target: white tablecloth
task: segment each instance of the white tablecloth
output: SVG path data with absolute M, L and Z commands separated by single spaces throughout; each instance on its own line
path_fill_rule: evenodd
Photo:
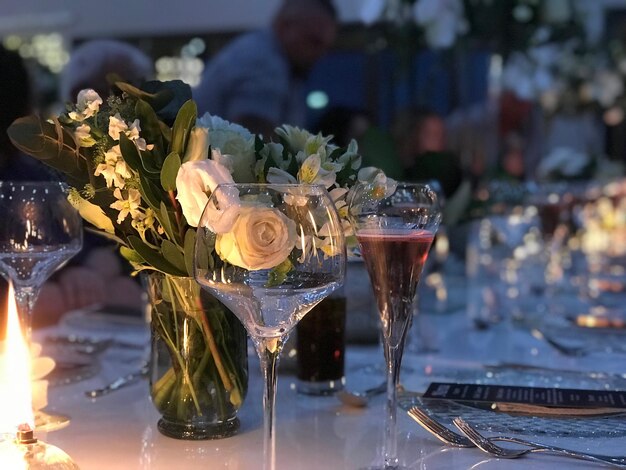
M 215 441 L 180 441 L 162 436 L 155 427 L 159 416 L 148 398 L 148 386 L 145 380 L 93 401 L 83 396 L 85 390 L 104 385 L 126 371 L 132 370 L 141 358 L 126 356 L 126 365 L 121 360 L 120 352 L 112 349 L 103 356 L 101 373 L 91 379 L 50 389 L 48 411 L 68 414 L 72 420 L 69 427 L 38 436 L 69 453 L 83 470 L 183 469 L 262 469 L 262 385 L 257 358 L 250 356 L 250 391 L 240 412 L 241 427 L 237 436 Z M 294 375 L 284 372 L 280 374 L 277 404 L 277 467 L 290 470 L 355 469 L 369 466 L 380 461 L 384 399 L 380 395 L 366 408 L 360 409 L 344 406 L 334 397 L 310 397 L 299 395 L 294 390 Z M 626 372 L 626 355 L 595 355 L 579 359 L 563 357 L 524 331 L 505 323 L 484 331 L 473 330 L 463 313 L 422 316 L 419 325 L 430 346 L 439 349 L 437 353 L 405 355 L 402 382 L 408 388 L 418 390 L 432 379 L 425 374 L 438 368 L 473 367 L 480 364 L 507 361 L 570 369 L 602 370 L 616 372 Z M 410 469 L 441 469 L 590 468 L 590 463 L 542 455 L 535 455 L 514 461 L 493 459 L 476 449 L 455 449 L 444 446 L 399 410 L 399 450 L 401 462 Z M 382 352 L 377 346 L 363 347 L 350 346 L 347 351 L 347 387 L 360 387 L 378 382 L 377 368 L 382 364 Z M 626 437 L 612 439 L 574 438 L 557 440 L 559 444 L 596 452 L 626 453 Z

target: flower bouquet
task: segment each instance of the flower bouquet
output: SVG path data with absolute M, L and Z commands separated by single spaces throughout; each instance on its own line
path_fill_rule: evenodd
M 247 392 L 247 360 L 245 330 L 220 303 L 205 301 L 197 284 L 185 281 L 193 276 L 193 253 L 199 219 L 212 191 L 221 183 L 285 183 L 320 184 L 329 190 L 342 219 L 347 237 L 351 236 L 346 203 L 347 191 L 358 180 L 386 183 L 384 172 L 373 168 L 360 169 L 361 161 L 354 141 L 346 149 L 332 145 L 331 136 L 314 135 L 304 130 L 286 125 L 276 129 L 272 141 L 267 142 L 240 126 L 208 114 L 199 118 L 188 86 L 180 82 L 147 82 L 141 89 L 119 81 L 114 84 L 119 93 L 104 99 L 92 90 L 82 90 L 73 104 L 61 116 L 45 119 L 34 115 L 17 119 L 7 131 L 17 148 L 63 173 L 70 188 L 69 199 L 93 230 L 117 242 L 122 256 L 132 264 L 135 273 L 148 273 L 152 307 L 153 363 L 151 390 L 154 403 L 163 415 L 159 428 L 164 434 L 188 438 L 222 437 L 236 431 L 235 414 Z M 277 283 L 288 267 L 282 263 L 267 267 L 275 270 Z M 160 349 L 167 351 L 169 359 L 163 367 L 154 367 L 164 358 L 154 353 Z M 232 257 L 243 256 L 236 241 L 230 248 Z M 194 333 L 194 341 L 184 341 L 190 332 Z

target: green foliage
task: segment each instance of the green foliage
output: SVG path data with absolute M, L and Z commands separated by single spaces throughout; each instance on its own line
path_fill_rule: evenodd
M 179 153 L 173 152 L 168 155 L 163 164 L 160 175 L 160 179 L 162 187 L 166 191 L 174 191 L 176 188 L 176 179 L 177 175 L 182 163 Z

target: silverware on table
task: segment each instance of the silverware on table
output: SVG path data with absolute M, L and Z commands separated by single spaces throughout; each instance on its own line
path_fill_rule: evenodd
M 101 388 L 90 390 L 84 392 L 87 397 L 94 399 L 108 394 L 112 392 L 134 383 L 147 376 L 148 372 L 148 365 L 146 362 L 140 369 L 119 377 L 107 385 Z
M 518 458 L 530 453 L 540 452 L 553 454 L 568 457 L 626 468 L 626 457 L 616 456 L 610 456 L 580 452 L 568 449 L 538 443 L 517 438 L 512 438 L 500 436 L 488 438 L 482 435 L 473 427 L 461 418 L 457 417 L 453 421 L 456 427 L 467 436 L 467 438 L 483 451 L 495 457 L 511 459 Z M 526 449 L 515 449 L 505 448 L 494 443 L 494 441 L 504 441 L 526 446 Z

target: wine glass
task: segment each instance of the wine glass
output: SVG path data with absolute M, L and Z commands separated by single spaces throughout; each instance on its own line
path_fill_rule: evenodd
M 82 220 L 78 213 L 67 200 L 67 187 L 59 182 L 24 182 L 0 181 L 0 264 L 0 272 L 13 286 L 19 314 L 22 332 L 29 345 L 31 340 L 32 312 L 40 290 L 45 282 L 55 270 L 61 267 L 82 248 Z M 49 431 L 60 428 L 69 422 L 69 417 L 62 415 L 51 415 L 40 410 L 36 414 L 36 425 Z
M 275 469 L 275 421 L 276 369 L 280 352 L 290 332 L 304 315 L 344 282 L 346 262 L 345 241 L 337 211 L 328 193 L 322 186 L 279 184 L 228 184 L 218 186 L 211 195 L 202 215 L 197 231 L 194 258 L 194 275 L 198 283 L 224 303 L 240 320 L 253 340 L 259 355 L 264 378 L 264 453 L 266 470 Z
M 13 284 L 23 332 L 28 342 L 30 342 L 33 308 L 40 290 L 44 283 L 54 271 L 61 267 L 82 248 L 82 219 L 67 199 L 67 187 L 59 182 L 24 182 L 0 181 L 0 218 L 3 222 L 0 226 L 0 270 L 5 278 Z
M 396 393 L 405 339 L 411 323 L 418 282 L 441 218 L 435 191 L 427 184 L 393 183 L 387 185 L 360 183 L 353 188 L 349 203 L 349 214 L 368 272 L 377 302 L 382 326 L 383 345 L 386 363 L 387 381 L 387 397 L 383 449 L 384 469 L 400 469 L 397 454 L 396 418 L 397 397 Z

